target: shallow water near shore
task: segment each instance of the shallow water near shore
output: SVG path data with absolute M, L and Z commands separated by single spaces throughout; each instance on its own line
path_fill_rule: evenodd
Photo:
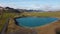
M 15 19 L 18 25 L 24 27 L 36 27 L 41 26 L 54 22 L 58 20 L 58 18 L 48 17 L 23 17 L 21 18 L 17 18 Z

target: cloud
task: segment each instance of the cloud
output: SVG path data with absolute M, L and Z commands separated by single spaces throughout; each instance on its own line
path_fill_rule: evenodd
M 38 10 L 36 9 L 43 10 L 60 10 L 60 5 L 56 5 L 44 4 L 34 4 L 36 3 L 31 4 L 27 3 L 26 5 L 26 2 L 21 2 L 24 4 L 19 4 L 19 5 L 16 3 L 0 3 L 0 6 L 7 7 L 8 6 L 13 8 L 17 8 L 26 9 L 35 9 Z

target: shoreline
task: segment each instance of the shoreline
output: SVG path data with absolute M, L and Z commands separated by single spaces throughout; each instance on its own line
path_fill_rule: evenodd
M 32 29 L 42 27 L 47 26 L 53 23 L 58 22 L 58 21 L 59 19 L 60 20 L 60 19 L 57 18 L 58 20 L 53 21 L 52 23 L 47 24 L 35 27 L 31 27 L 23 26 L 25 27 L 20 26 L 17 24 L 16 24 L 17 22 L 15 19 L 20 18 L 24 18 L 22 17 L 18 17 L 13 19 L 15 20 L 15 24 L 17 25 L 20 27 L 25 28 L 29 29 L 27 28 Z

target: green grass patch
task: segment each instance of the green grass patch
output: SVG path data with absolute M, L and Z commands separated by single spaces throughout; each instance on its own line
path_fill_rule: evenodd
M 0 33 L 6 21 L 6 19 L 2 19 L 1 21 L 2 23 L 0 25 Z
M 6 22 L 7 18 L 11 17 L 12 18 L 17 14 L 14 13 L 5 13 L 2 15 L 2 19 L 1 16 L 0 17 L 1 18 L 0 23 L 1 21 L 0 26 L 0 33 L 3 27 Z

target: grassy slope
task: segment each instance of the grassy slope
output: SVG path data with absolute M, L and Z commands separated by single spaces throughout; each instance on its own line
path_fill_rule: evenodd
M 32 12 L 27 13 L 26 11 L 24 14 L 23 12 L 23 15 L 28 16 L 45 16 L 56 17 L 60 17 L 60 12 L 46 12 L 42 13 L 38 12 L 39 13 L 34 12 L 30 13 Z
M 1 22 L 2 22 L 0 26 L 0 32 L 3 27 L 3 25 L 4 25 L 6 20 L 4 19 L 2 19 Z
M 3 17 L 2 18 L 2 22 L 0 23 L 2 23 L 0 27 L 0 32 L 1 30 L 2 29 L 4 24 L 5 24 L 7 18 L 9 17 L 14 18 L 16 16 L 24 15 L 25 16 L 46 16 L 55 17 L 59 17 L 60 19 L 60 12 L 43 12 L 45 13 L 36 12 L 38 13 L 34 12 L 26 12 L 21 14 L 11 13 L 4 13 Z M 1 16 L 0 15 L 0 17 L 1 17 Z
M 0 25 L 0 31 L 1 31 L 3 27 L 6 22 L 6 19 L 10 17 L 14 17 L 16 15 L 13 13 L 4 13 L 2 19 L 0 21 L 1 22 Z M 1 19 L 1 15 L 0 17 Z

